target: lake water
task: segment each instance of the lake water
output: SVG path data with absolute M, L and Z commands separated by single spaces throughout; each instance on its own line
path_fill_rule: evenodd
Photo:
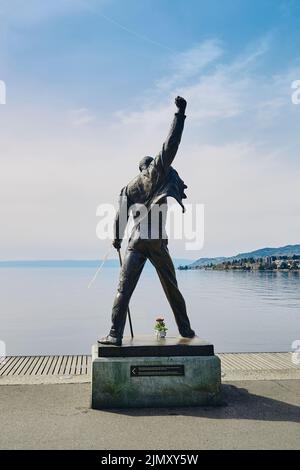
M 94 268 L 61 269 L 51 268 L 0 268 L 0 340 L 5 341 L 8 355 L 71 354 L 87 354 L 98 337 L 107 333 L 110 325 L 111 307 L 118 279 L 118 268 L 103 268 L 93 286 L 89 290 L 87 286 L 95 272 Z M 186 300 L 191 323 L 199 336 L 214 343 L 216 352 L 290 351 L 293 340 L 300 339 L 300 277 L 298 272 L 287 272 L 271 273 L 257 272 L 177 271 L 179 285 Z M 151 267 L 146 267 L 131 302 L 131 312 L 135 334 L 152 334 L 156 315 L 164 315 L 169 330 L 167 335 L 178 335 L 173 317 L 155 272 Z

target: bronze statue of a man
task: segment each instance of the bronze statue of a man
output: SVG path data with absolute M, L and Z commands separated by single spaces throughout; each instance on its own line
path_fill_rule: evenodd
M 154 265 L 174 315 L 180 334 L 184 337 L 191 338 L 195 336 L 195 332 L 191 328 L 184 299 L 178 288 L 174 266 L 167 247 L 167 238 L 164 225 L 166 216 L 167 197 L 175 198 L 184 210 L 182 199 L 187 198 L 183 191 L 187 187 L 171 165 L 177 152 L 183 131 L 185 118 L 186 100 L 179 96 L 174 100 L 178 110 L 175 114 L 170 132 L 159 154 L 154 158 L 148 156 L 142 159 L 139 164 L 140 174 L 121 190 L 119 208 L 115 223 L 115 238 L 113 242 L 114 247 L 119 251 L 127 222 L 129 210 L 143 205 L 146 209 L 147 229 L 142 229 L 145 225 L 141 217 L 141 210 L 137 210 L 134 216 L 135 223 L 129 241 L 121 271 L 117 293 L 114 302 L 112 312 L 112 325 L 109 335 L 99 340 L 100 343 L 121 346 L 129 302 L 147 259 Z M 120 215 L 125 208 L 126 214 L 126 220 L 122 223 Z M 159 217 L 153 218 L 154 211 Z

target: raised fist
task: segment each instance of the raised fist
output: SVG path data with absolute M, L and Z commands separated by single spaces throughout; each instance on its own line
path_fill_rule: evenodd
M 185 111 L 187 104 L 186 100 L 183 98 L 179 96 L 178 95 L 175 99 L 175 103 L 179 110 L 183 112 Z

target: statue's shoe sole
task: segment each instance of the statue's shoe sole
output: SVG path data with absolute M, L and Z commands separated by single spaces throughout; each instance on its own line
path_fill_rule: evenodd
M 122 345 L 122 341 L 118 341 L 114 342 L 116 341 L 103 340 L 99 339 L 101 340 L 98 340 L 98 343 L 103 345 L 112 346 L 116 346 L 120 347 Z

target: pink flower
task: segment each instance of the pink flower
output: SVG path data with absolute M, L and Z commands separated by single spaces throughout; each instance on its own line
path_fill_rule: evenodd
M 156 321 L 162 323 L 160 322 L 164 322 L 164 318 L 162 317 L 158 317 L 157 316 Z

